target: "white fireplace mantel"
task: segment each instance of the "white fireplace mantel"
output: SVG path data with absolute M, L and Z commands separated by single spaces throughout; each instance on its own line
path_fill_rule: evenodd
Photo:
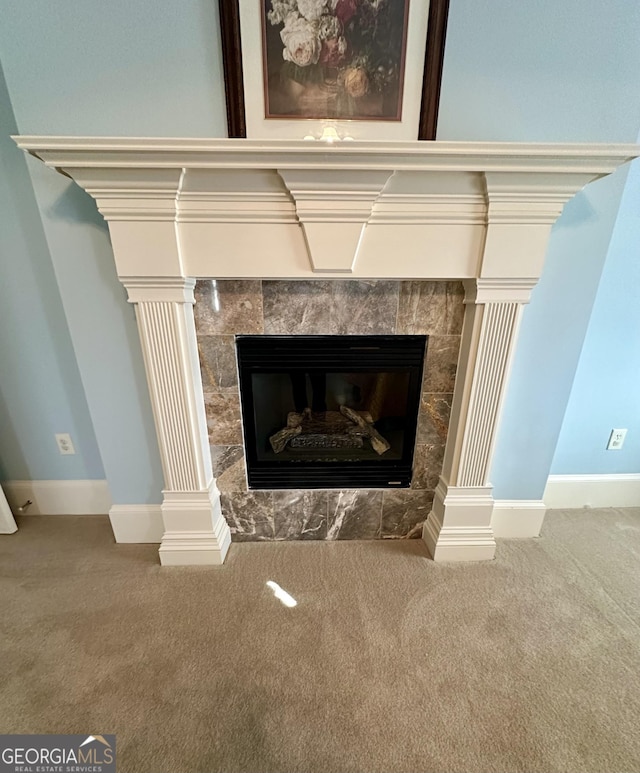
M 93 197 L 109 225 L 118 274 L 135 304 L 165 478 L 163 514 L 165 532 L 160 550 L 162 564 L 222 563 L 230 541 L 211 467 L 192 308 L 194 278 L 352 279 L 464 279 L 466 311 L 449 433 L 441 478 L 423 536 L 435 560 L 468 560 L 494 557 L 495 542 L 491 528 L 493 500 L 489 474 L 495 437 L 522 310 L 541 273 L 550 229 L 566 203 L 579 189 L 640 154 L 636 145 L 541 145 L 496 143 L 344 142 L 42 137 L 15 137 L 17 145 L 73 179 Z

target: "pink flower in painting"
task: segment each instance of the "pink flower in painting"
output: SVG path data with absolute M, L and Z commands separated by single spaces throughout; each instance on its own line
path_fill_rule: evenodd
M 355 14 L 358 7 L 358 0 L 336 0 L 334 10 L 335 15 L 343 25 L 346 25 Z
M 329 67 L 338 67 L 343 63 L 346 57 L 348 46 L 347 42 L 343 36 L 338 38 L 333 38 L 323 41 L 319 61 L 320 63 Z

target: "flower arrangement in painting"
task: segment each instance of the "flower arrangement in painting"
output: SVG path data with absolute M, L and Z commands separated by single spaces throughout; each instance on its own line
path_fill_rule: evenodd
M 279 32 L 281 55 L 279 65 L 276 59 L 274 37 L 271 33 L 273 55 L 266 65 L 273 104 L 281 103 L 272 113 L 287 113 L 307 117 L 373 117 L 399 119 L 406 19 L 408 0 L 266 0 L 267 19 L 270 26 Z

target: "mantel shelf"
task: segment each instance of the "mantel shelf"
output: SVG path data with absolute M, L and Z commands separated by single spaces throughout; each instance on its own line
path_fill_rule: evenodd
M 578 170 L 591 174 L 608 173 L 620 165 L 640 155 L 640 146 L 632 144 L 578 144 L 523 143 L 342 141 L 334 143 L 302 140 L 273 140 L 263 141 L 230 139 L 24 136 L 15 136 L 15 140 L 19 147 L 43 160 L 48 166 L 61 167 L 185 168 L 268 169 L 286 168 L 363 169 L 432 171 L 574 172 Z

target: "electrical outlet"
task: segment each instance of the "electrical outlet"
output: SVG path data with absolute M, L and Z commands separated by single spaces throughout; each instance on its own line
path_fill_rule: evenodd
M 622 429 L 612 429 L 607 446 L 607 450 L 618 450 L 622 448 L 627 432 L 626 428 Z
M 75 455 L 75 450 L 70 435 L 67 433 L 60 433 L 55 435 L 55 437 L 59 450 L 60 454 L 65 455 Z

